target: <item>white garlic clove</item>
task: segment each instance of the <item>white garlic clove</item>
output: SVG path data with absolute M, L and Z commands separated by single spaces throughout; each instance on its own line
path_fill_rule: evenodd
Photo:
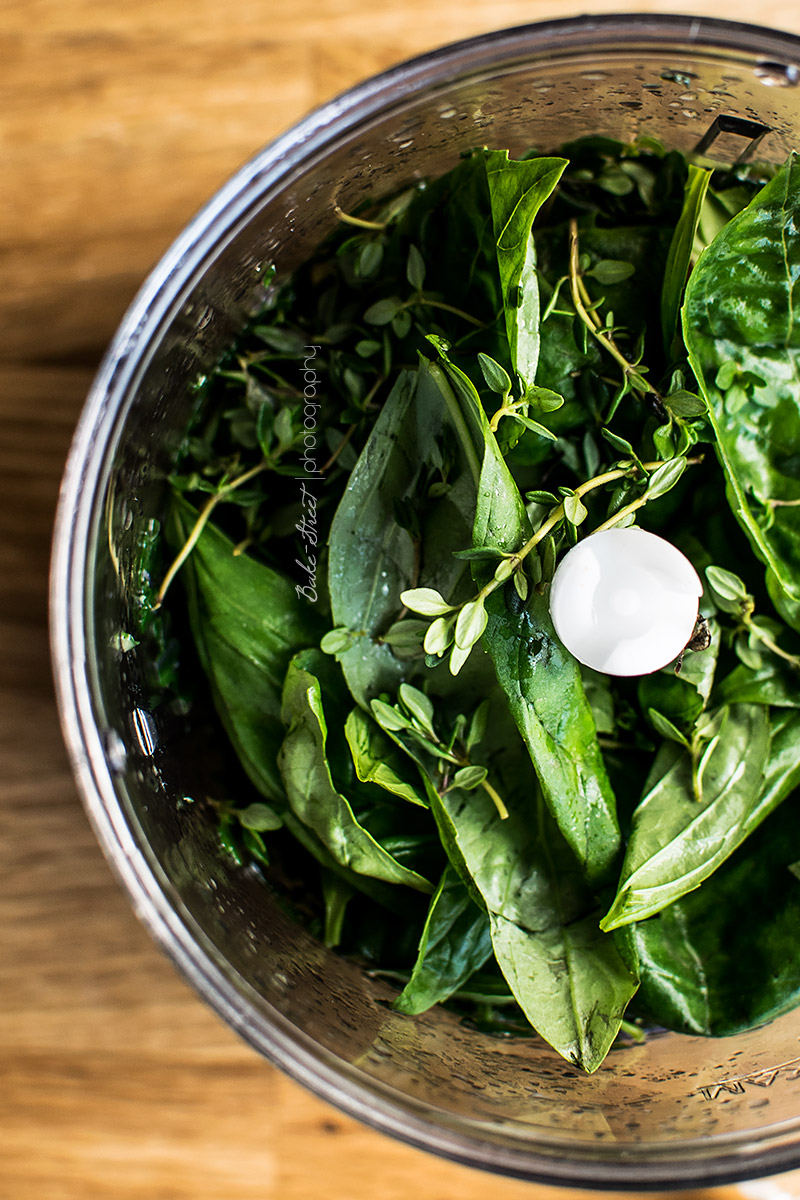
M 620 676 L 644 675 L 657 671 L 676 659 L 692 636 L 698 615 L 702 584 L 690 561 L 673 545 L 661 537 L 638 528 L 609 529 L 590 535 L 568 551 L 556 570 L 551 586 L 550 609 L 555 629 L 562 643 L 581 663 L 603 673 Z

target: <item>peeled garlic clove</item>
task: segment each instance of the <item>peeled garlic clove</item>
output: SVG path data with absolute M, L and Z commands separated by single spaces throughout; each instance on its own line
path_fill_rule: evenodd
M 654 534 L 635 528 L 605 530 L 588 536 L 567 552 L 556 570 L 551 586 L 550 609 L 555 629 L 562 643 L 581 663 L 605 674 L 624 676 L 644 675 L 657 671 L 677 658 L 692 636 L 698 615 L 702 584 L 690 561 L 671 543 Z

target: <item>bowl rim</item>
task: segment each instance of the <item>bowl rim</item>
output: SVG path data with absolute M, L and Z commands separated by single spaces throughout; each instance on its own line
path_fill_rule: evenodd
M 52 664 L 61 726 L 81 798 L 102 849 L 147 930 L 193 988 L 242 1038 L 288 1075 L 333 1106 L 377 1130 L 455 1162 L 545 1184 L 640 1191 L 726 1184 L 800 1166 L 800 1120 L 750 1135 L 733 1135 L 714 1143 L 723 1149 L 709 1158 L 686 1153 L 699 1143 L 670 1143 L 649 1162 L 633 1147 L 618 1159 L 565 1157 L 481 1139 L 420 1116 L 421 1106 L 401 1101 L 374 1082 L 359 1082 L 313 1052 L 288 1022 L 253 1014 L 245 995 L 214 961 L 192 919 L 170 898 L 124 817 L 114 783 L 113 754 L 97 727 L 87 653 L 91 623 L 87 582 L 105 481 L 104 456 L 115 430 L 119 411 L 142 369 L 143 357 L 223 236 L 232 236 L 258 198 L 331 142 L 412 95 L 498 65 L 521 62 L 545 51 L 551 57 L 585 52 L 591 36 L 593 52 L 664 47 L 717 50 L 800 69 L 800 37 L 756 25 L 681 14 L 618 13 L 550 20 L 502 29 L 460 40 L 408 59 L 357 84 L 312 111 L 263 148 L 230 177 L 188 223 L 144 281 L 103 358 L 78 423 L 63 478 L 55 526 L 50 577 L 50 629 Z

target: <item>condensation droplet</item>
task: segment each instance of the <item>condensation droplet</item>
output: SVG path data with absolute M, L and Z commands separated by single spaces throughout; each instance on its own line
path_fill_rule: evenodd
M 783 64 L 771 62 L 763 62 L 754 69 L 755 76 L 766 86 L 787 87 L 797 86 L 800 81 L 800 68 L 793 64 Z
M 110 771 L 115 774 L 120 774 L 124 772 L 126 766 L 127 754 L 124 742 L 116 730 L 108 729 L 103 734 L 104 747 L 106 760 Z

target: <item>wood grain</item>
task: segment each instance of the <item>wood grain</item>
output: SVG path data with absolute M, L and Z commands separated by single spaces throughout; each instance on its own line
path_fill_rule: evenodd
M 565 0 L 444 0 L 434 10 L 428 0 L 296 0 L 292 5 L 260 0 L 143 0 L 126 5 L 104 0 L 9 0 L 0 7 L 0 749 L 0 996 L 0 1200 L 270 1200 L 338 1200 L 368 1194 L 380 1200 L 401 1200 L 413 1193 L 431 1200 L 514 1200 L 558 1193 L 474 1173 L 388 1140 L 343 1117 L 267 1066 L 204 1007 L 152 945 L 113 880 L 80 807 L 60 738 L 50 678 L 45 615 L 50 533 L 62 466 L 93 367 L 145 273 L 194 211 L 235 167 L 312 106 L 379 68 L 453 38 L 571 11 Z M 796 5 L 770 0 L 756 14 L 762 22 L 800 31 Z M 752 16 L 738 0 L 705 0 L 705 13 Z M 581 8 L 613 12 L 618 3 L 599 1 Z M 781 1181 L 784 1194 L 800 1195 L 796 1179 Z

